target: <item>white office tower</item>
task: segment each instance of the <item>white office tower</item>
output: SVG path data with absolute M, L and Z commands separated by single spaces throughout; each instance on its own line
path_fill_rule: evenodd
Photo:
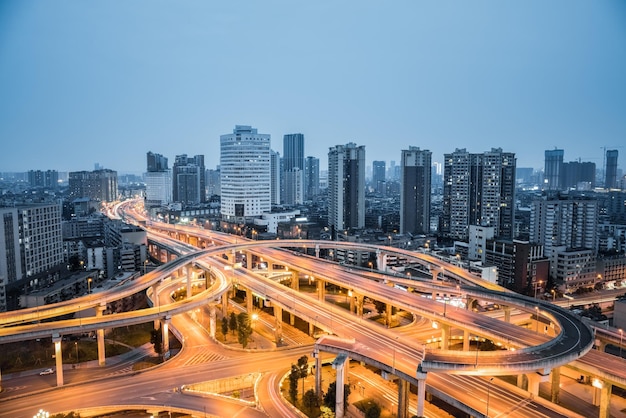
M 263 213 L 271 211 L 271 187 L 270 134 L 258 134 L 257 130 L 249 126 L 237 125 L 231 134 L 220 135 L 221 198 L 221 213 L 224 220 L 232 222 L 244 222 L 259 216 Z
M 146 192 L 146 206 L 160 206 L 168 204 L 172 202 L 172 179 L 170 170 L 154 172 L 145 172 Z
M 334 238 L 338 232 L 354 228 L 359 229 L 365 227 L 365 147 L 351 143 L 344 145 L 338 145 L 329 149 L 328 158 L 328 224 L 332 231 Z
M 280 153 L 271 150 L 270 158 L 271 162 L 271 205 L 280 205 L 281 199 L 281 162 Z

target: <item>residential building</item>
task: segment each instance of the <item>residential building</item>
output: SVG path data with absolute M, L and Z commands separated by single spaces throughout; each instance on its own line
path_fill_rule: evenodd
M 354 143 L 349 143 L 345 145 L 338 145 L 329 149 L 328 158 L 328 226 L 332 229 L 334 239 L 339 231 L 355 228 L 359 229 L 364 227 L 365 223 L 365 146 L 358 146 Z
M 564 153 L 563 149 L 545 150 L 544 171 L 544 190 L 561 190 L 562 186 L 561 182 L 562 178 L 562 170 Z
M 283 189 L 284 193 L 281 200 L 287 205 L 303 204 L 304 198 L 304 135 L 300 133 L 294 134 L 286 134 L 283 138 Z
M 205 174 L 204 155 L 196 155 L 193 157 L 188 157 L 186 153 L 175 157 L 175 161 L 172 170 L 172 201 L 179 202 L 185 205 L 192 205 L 206 202 L 206 187 Z
M 386 165 L 385 161 L 373 161 L 372 185 L 375 192 L 384 196 L 385 194 L 386 170 Z
M 270 155 L 270 167 L 271 171 L 270 178 L 270 184 L 271 206 L 277 206 L 281 204 L 281 185 L 282 181 L 281 162 L 280 153 L 271 150 Z
M 429 234 L 430 230 L 431 181 L 431 163 L 432 153 L 427 150 L 422 150 L 418 147 L 410 146 L 408 150 L 402 150 L 401 159 L 401 184 L 400 207 L 400 233 L 421 234 Z M 378 167 L 378 170 L 384 174 L 384 164 L 382 168 Z M 376 174 L 376 164 L 374 171 Z
M 313 200 L 319 195 L 320 191 L 320 174 L 319 159 L 311 156 L 307 156 L 305 160 L 305 171 L 304 175 L 305 179 L 305 200 Z
M 69 172 L 69 190 L 71 198 L 77 198 L 86 197 L 92 200 L 104 202 L 111 202 L 117 200 L 118 196 L 118 191 L 117 172 L 109 169 L 102 169 L 89 172 L 90 171 Z
M 618 188 L 617 166 L 618 154 L 618 150 L 606 150 L 606 154 L 605 183 L 605 189 L 613 189 Z

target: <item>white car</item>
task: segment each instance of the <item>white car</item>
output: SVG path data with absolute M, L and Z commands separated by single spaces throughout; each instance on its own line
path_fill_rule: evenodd
M 54 369 L 50 368 L 44 370 L 39 373 L 41 375 L 47 375 L 52 374 L 54 373 Z

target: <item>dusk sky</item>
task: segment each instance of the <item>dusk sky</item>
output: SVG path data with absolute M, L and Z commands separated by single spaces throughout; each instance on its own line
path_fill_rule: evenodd
M 93 170 L 94 162 L 122 173 L 146 171 L 146 151 L 164 154 L 173 163 L 175 154 L 204 154 L 207 169 L 219 164 L 219 135 L 232 132 L 235 124 L 251 125 L 272 137 L 272 149 L 281 153 L 284 133 L 304 133 L 306 154 L 321 158 L 321 169 L 326 171 L 328 147 L 351 142 L 365 146 L 368 166 L 372 160 L 399 161 L 401 150 L 413 146 L 433 151 L 433 161 L 441 162 L 444 154 L 460 147 L 476 153 L 499 147 L 516 154 L 518 167 L 543 167 L 544 149 L 564 148 L 566 161 L 581 159 L 602 167 L 603 147 L 620 150 L 619 167 L 626 168 L 626 140 L 626 1 L 551 0 L 499 1 L 213 1 L 0 1 L 0 172 L 54 169 L 60 171 Z

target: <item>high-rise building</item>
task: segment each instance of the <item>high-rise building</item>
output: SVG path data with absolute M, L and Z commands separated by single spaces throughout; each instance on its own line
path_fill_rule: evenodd
M 270 178 L 271 184 L 270 188 L 271 198 L 271 205 L 277 206 L 281 204 L 281 187 L 282 179 L 281 166 L 282 168 L 281 162 L 280 153 L 272 150 L 270 153 L 270 161 L 271 173 Z
M 618 150 L 606 150 L 606 162 L 605 185 L 605 189 L 611 189 L 618 188 L 617 175 L 617 170 Z
M 561 185 L 563 189 L 590 190 L 595 188 L 596 166 L 594 162 L 587 162 L 573 161 L 575 162 L 563 163 L 562 166 Z
M 410 146 L 408 150 L 402 150 L 401 159 L 401 187 L 400 210 L 400 233 L 423 234 L 428 234 L 430 230 L 431 177 L 431 163 L 432 153 L 427 150 L 422 150 L 418 147 Z M 376 174 L 376 162 L 374 162 L 374 174 Z M 384 161 L 382 169 L 378 168 L 384 173 Z
M 48 170 L 44 171 L 38 170 L 30 170 L 28 173 L 28 180 L 31 187 L 36 187 L 49 188 L 56 189 L 58 185 L 58 172 L 55 170 Z
M 221 213 L 224 220 L 237 222 L 251 219 L 271 210 L 271 163 L 270 134 L 259 134 L 256 129 L 249 126 L 237 125 L 231 134 L 220 135 L 221 193 Z
M 328 158 L 328 223 L 333 233 L 334 238 L 339 231 L 355 228 L 359 229 L 364 227 L 365 223 L 365 146 L 358 146 L 354 143 L 349 143 L 345 145 L 338 145 L 329 149 Z
M 502 239 L 513 239 L 514 217 L 515 175 L 516 161 L 514 153 L 504 152 L 499 148 L 480 154 L 472 154 L 463 149 L 456 149 L 454 153 L 444 155 L 444 190 L 442 214 L 440 221 L 440 232 L 445 237 L 462 240 L 468 240 L 469 225 L 493 226 L 496 237 Z
M 206 189 L 204 155 L 197 155 L 193 157 L 188 157 L 187 154 L 176 155 L 172 171 L 172 193 L 173 201 L 189 205 L 192 205 L 206 202 Z
M 294 134 L 285 134 L 283 140 L 283 190 L 284 194 L 282 197 L 283 202 L 287 205 L 302 204 L 304 200 L 304 136 L 299 132 Z
M 319 195 L 320 191 L 320 176 L 319 159 L 311 156 L 307 156 L 305 160 L 305 200 L 313 200 Z
M 572 248 L 584 248 L 596 250 L 598 238 L 598 201 L 584 198 L 566 198 L 553 199 L 543 198 L 534 200 L 531 205 L 530 238 L 530 242 L 543 245 L 545 255 L 551 258 L 554 248 L 561 246 Z
M 372 185 L 373 185 L 375 192 L 381 194 L 385 195 L 385 183 L 386 165 L 385 161 L 373 161 Z
M 69 173 L 69 189 L 71 198 L 79 198 L 86 197 L 92 200 L 108 202 L 117 200 L 118 195 L 117 172 L 109 169 L 103 169 L 90 172 L 86 171 L 72 172 Z
M 549 190 L 562 190 L 562 171 L 564 152 L 562 149 L 545 150 L 544 181 L 544 189 Z
M 0 208 L 0 259 L 0 311 L 6 311 L 8 306 L 6 288 L 15 282 L 44 273 L 48 270 L 64 263 L 63 256 L 63 244 L 61 222 L 61 205 L 51 204 L 49 205 L 36 205 L 20 207 Z
M 147 156 L 147 172 L 160 172 L 168 170 L 168 159 L 160 154 L 156 154 L 148 151 Z
M 146 199 L 145 203 L 147 207 L 157 207 L 171 203 L 172 199 L 172 179 L 171 172 L 168 167 L 168 159 L 160 154 L 149 152 L 147 154 L 147 172 L 145 173 L 146 193 Z
M 220 185 L 221 187 L 221 170 L 219 166 L 215 169 L 208 169 L 206 177 L 207 191 L 207 196 L 210 197 L 215 195 L 220 197 L 221 193 Z

